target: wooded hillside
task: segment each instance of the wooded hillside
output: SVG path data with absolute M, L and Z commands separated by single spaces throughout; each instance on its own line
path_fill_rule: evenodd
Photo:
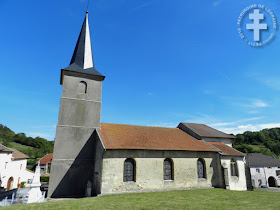
M 7 127 L 1 124 L 0 125 L 0 143 L 8 147 L 16 149 L 24 153 L 30 157 L 28 161 L 29 168 L 32 168 L 39 159 L 45 155 L 53 152 L 54 141 L 49 141 L 43 138 L 37 137 L 36 138 L 28 137 L 23 133 L 15 133 Z M 272 156 L 280 158 L 280 128 L 272 128 L 270 129 L 265 129 L 257 132 L 253 132 L 247 131 L 242 134 L 237 134 L 235 139 L 233 143 L 233 147 L 244 153 L 261 153 Z
M 269 129 L 264 129 L 260 131 L 256 132 L 253 132 L 247 131 L 242 134 L 237 134 L 236 137 L 237 137 L 234 141 L 233 146 L 240 151 L 246 153 L 261 153 L 279 158 L 280 156 L 280 128 L 273 128 Z
M 28 168 L 32 168 L 40 158 L 41 158 L 45 155 L 53 152 L 53 141 L 49 141 L 43 138 L 38 137 L 34 138 L 30 137 L 27 137 L 25 133 L 19 133 L 17 134 L 4 125 L 0 124 L 0 143 L 7 147 L 14 148 L 22 152 L 30 157 L 28 161 Z

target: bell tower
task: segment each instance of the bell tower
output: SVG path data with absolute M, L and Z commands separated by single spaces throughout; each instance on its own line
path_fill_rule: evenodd
M 71 61 L 69 66 L 61 70 L 60 84 L 62 85 L 62 94 L 60 102 L 59 114 L 54 147 L 54 152 L 51 169 L 51 174 L 49 188 L 48 197 L 83 197 L 85 194 L 85 188 L 88 181 L 93 179 L 94 167 L 94 156 L 93 151 L 96 132 L 94 131 L 100 128 L 102 82 L 105 77 L 98 72 L 95 68 L 92 54 L 91 43 L 88 19 L 88 12 L 86 12 L 86 16 L 83 23 L 76 45 Z

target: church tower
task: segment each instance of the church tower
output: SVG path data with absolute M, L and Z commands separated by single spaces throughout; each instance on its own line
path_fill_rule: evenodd
M 95 69 L 92 54 L 91 43 L 88 19 L 88 12 L 86 12 L 86 16 L 83 23 L 69 67 L 61 70 L 60 84 L 63 85 L 59 111 L 59 115 L 54 146 L 54 152 L 51 169 L 51 173 L 48 197 L 83 197 L 85 194 L 85 189 L 89 180 L 92 181 L 94 170 L 94 156 L 93 151 L 96 132 L 94 131 L 100 128 L 101 102 L 102 81 L 106 78 Z

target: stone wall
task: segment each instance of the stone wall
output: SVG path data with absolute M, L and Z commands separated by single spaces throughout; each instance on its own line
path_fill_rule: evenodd
M 106 150 L 103 155 L 101 188 L 101 194 L 105 194 L 125 192 L 138 191 L 163 190 L 194 188 L 199 188 L 222 187 L 221 170 L 218 153 L 208 152 L 173 151 L 162 151 L 140 150 Z M 136 182 L 123 182 L 123 176 L 124 162 L 127 158 L 133 158 L 136 163 Z M 171 158 L 174 164 L 174 180 L 170 181 L 163 180 L 163 163 L 165 158 Z M 198 179 L 197 172 L 197 161 L 199 157 L 204 159 L 206 167 L 206 179 Z
M 48 196 L 56 198 L 63 197 L 85 197 L 85 189 L 88 181 L 93 179 L 95 156 L 94 150 L 96 139 L 96 135 L 95 130 L 100 128 L 101 96 L 102 82 L 100 78 L 96 78 L 90 75 L 85 75 L 68 72 L 66 72 L 62 75 L 63 83 L 62 95 L 60 103 L 59 115 L 54 146 L 54 153 L 51 168 L 51 173 Z

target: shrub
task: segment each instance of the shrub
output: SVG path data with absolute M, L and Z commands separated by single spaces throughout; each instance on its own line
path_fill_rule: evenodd
M 41 176 L 40 179 L 41 182 L 49 182 L 49 176 Z

